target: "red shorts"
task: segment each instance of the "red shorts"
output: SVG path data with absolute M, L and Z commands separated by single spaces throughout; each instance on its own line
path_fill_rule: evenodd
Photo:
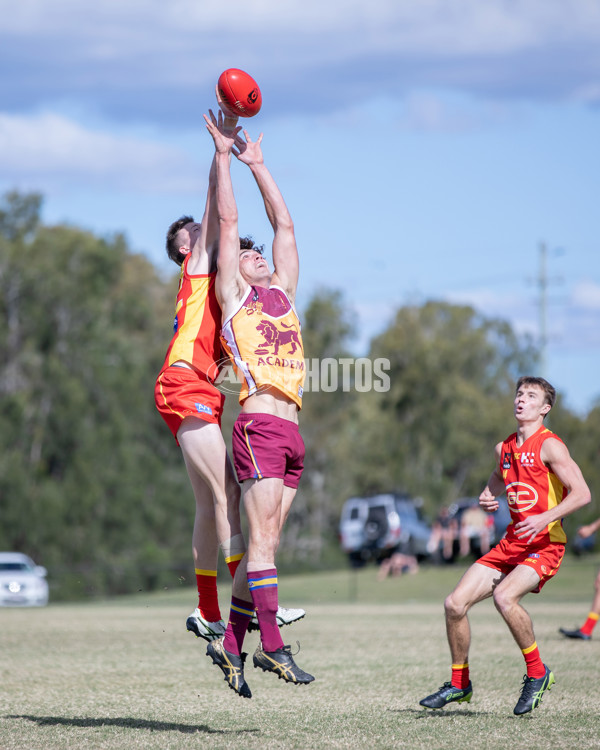
M 268 414 L 254 414 L 240 413 L 233 428 L 232 446 L 235 469 L 240 483 L 248 479 L 277 478 L 283 479 L 285 487 L 297 488 L 303 469 L 305 446 L 296 423 Z
M 184 418 L 190 416 L 195 417 L 207 422 L 220 424 L 225 397 L 206 378 L 194 370 L 177 366 L 170 366 L 160 373 L 157 379 L 155 387 L 155 405 L 176 439 L 178 431 Z
M 539 593 L 544 584 L 555 575 L 561 564 L 565 550 L 565 544 L 551 543 L 539 548 L 533 547 L 527 543 L 502 539 L 492 550 L 477 560 L 479 563 L 498 570 L 507 576 L 517 565 L 523 565 L 533 568 L 538 574 L 540 578 L 539 584 L 533 589 L 533 593 Z

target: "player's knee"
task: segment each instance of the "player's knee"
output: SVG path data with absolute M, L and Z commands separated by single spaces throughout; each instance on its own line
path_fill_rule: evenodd
M 454 591 L 445 598 L 444 607 L 446 616 L 451 619 L 459 619 L 466 615 L 468 608 L 467 604 L 462 599 L 455 591 Z
M 496 608 L 500 613 L 507 612 L 511 609 L 515 602 L 514 597 L 508 595 L 504 590 L 500 589 L 496 589 L 493 594 L 493 598 L 494 604 Z
M 277 531 L 264 526 L 259 526 L 251 525 L 249 536 L 249 546 L 253 553 L 253 559 L 257 555 L 262 556 L 261 559 L 268 557 L 274 557 L 277 550 L 279 539 Z

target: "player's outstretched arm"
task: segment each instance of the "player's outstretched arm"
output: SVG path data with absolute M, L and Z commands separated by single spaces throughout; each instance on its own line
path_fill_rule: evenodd
M 216 187 L 217 183 L 216 172 L 216 159 L 213 157 L 209 174 L 208 189 L 204 215 L 202 219 L 201 230 L 201 238 L 202 242 L 201 247 L 205 247 L 209 257 L 209 267 L 212 268 L 212 264 L 216 259 L 218 253 L 219 241 L 219 221 L 216 203 Z M 223 127 L 224 131 L 234 131 L 237 125 L 238 119 L 237 117 L 224 113 Z
M 201 223 L 200 246 L 205 248 L 209 256 L 209 261 L 216 257 L 218 250 L 219 226 L 218 217 L 216 209 L 216 164 L 214 156 L 209 173 L 208 188 L 204 212 Z M 212 262 L 208 265 L 212 266 Z
M 213 139 L 215 146 L 216 197 L 216 209 L 219 226 L 219 240 L 218 271 L 216 283 L 216 293 L 224 317 L 228 315 L 231 308 L 239 298 L 241 287 L 241 277 L 239 271 L 239 249 L 238 216 L 230 171 L 230 155 L 238 129 L 225 130 L 223 114 L 220 110 L 217 118 L 210 109 L 210 117 L 204 116 L 207 128 Z
M 238 134 L 233 152 L 236 157 L 250 168 L 262 195 L 267 215 L 274 231 L 273 252 L 274 275 L 271 281 L 284 289 L 292 301 L 294 301 L 299 275 L 299 262 L 293 222 L 280 190 L 264 162 L 261 145 L 263 137 L 261 132 L 256 142 L 252 141 L 247 131 L 243 130 L 244 139 Z

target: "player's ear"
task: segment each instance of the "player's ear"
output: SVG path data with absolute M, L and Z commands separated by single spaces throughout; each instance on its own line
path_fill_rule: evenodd
M 541 412 L 544 417 L 546 416 L 551 409 L 552 408 L 550 404 L 545 403 L 542 407 Z

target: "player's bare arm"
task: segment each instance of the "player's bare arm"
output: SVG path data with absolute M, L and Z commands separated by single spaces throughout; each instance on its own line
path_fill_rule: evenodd
M 213 139 L 215 146 L 216 188 L 216 202 L 219 226 L 218 273 L 216 283 L 216 294 L 224 316 L 228 316 L 235 305 L 241 298 L 246 285 L 239 271 L 239 257 L 240 249 L 237 210 L 230 173 L 230 155 L 239 128 L 225 129 L 223 112 L 219 111 L 217 117 L 209 110 L 210 117 L 204 116 L 207 128 Z
M 195 224 L 189 233 L 190 247 L 188 248 L 191 256 L 188 262 L 188 272 L 192 274 L 213 273 L 216 269 L 216 263 L 218 251 L 219 233 L 219 223 L 216 205 L 216 161 L 213 157 L 209 174 L 207 195 L 204 214 L 200 225 Z M 234 131 L 239 117 L 225 113 L 223 125 L 225 131 Z
M 208 177 L 208 191 L 206 197 L 206 205 L 202 219 L 202 230 L 205 236 L 201 237 L 201 247 L 205 248 L 208 255 L 209 273 L 216 270 L 217 255 L 219 251 L 219 217 L 217 211 L 217 167 L 215 158 L 213 158 Z M 238 118 L 225 112 L 223 122 L 223 128 L 224 132 L 234 133 L 237 124 Z M 190 267 L 190 274 L 194 272 Z
M 591 501 L 591 494 L 579 467 L 571 457 L 567 448 L 562 442 L 553 438 L 549 438 L 542 444 L 541 459 L 550 469 L 569 492 L 561 503 L 540 514 L 531 516 L 515 524 L 515 531 L 518 537 L 524 541 L 530 542 L 551 523 L 575 512 Z
M 589 524 L 583 526 L 578 529 L 577 533 L 582 539 L 588 538 L 595 533 L 600 529 L 600 518 L 595 521 Z
M 479 497 L 479 504 L 482 509 L 489 513 L 496 511 L 499 507 L 499 503 L 497 497 L 505 491 L 505 486 L 500 469 L 500 460 L 502 443 L 498 443 L 495 448 L 495 453 L 496 465 L 494 470 L 491 474 L 485 487 Z
M 218 238 L 219 234 L 218 217 L 216 211 L 216 170 L 215 159 L 213 158 L 209 174 L 209 181 L 204 212 L 197 236 L 190 249 L 191 255 L 188 265 L 188 272 L 192 274 L 209 273 L 216 270 L 216 260 L 218 249 Z
M 273 252 L 274 273 L 271 283 L 283 288 L 293 304 L 297 287 L 299 272 L 299 261 L 292 218 L 278 186 L 264 163 L 261 145 L 263 137 L 262 132 L 256 141 L 252 141 L 248 133 L 244 130 L 244 139 L 238 134 L 233 152 L 237 159 L 249 167 L 256 181 L 263 198 L 266 212 L 274 231 Z

